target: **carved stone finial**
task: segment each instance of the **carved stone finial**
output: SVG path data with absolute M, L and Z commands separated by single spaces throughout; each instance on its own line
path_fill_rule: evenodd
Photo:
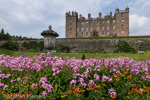
M 53 26 L 49 25 L 49 31 L 51 31 L 52 27 Z

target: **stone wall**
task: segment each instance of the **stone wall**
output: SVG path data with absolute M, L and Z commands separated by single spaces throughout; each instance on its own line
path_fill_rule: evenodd
M 67 47 L 71 48 L 71 52 L 82 52 L 86 49 L 87 49 L 92 52 L 99 52 L 100 49 L 104 49 L 104 52 L 115 52 L 113 51 L 117 48 L 114 46 L 116 46 L 119 41 L 119 40 L 126 41 L 128 43 L 138 51 L 139 50 L 139 46 L 142 45 L 149 46 L 150 48 L 150 38 L 140 38 L 136 39 L 132 38 L 133 39 L 129 38 L 131 39 L 69 39 L 71 40 L 67 39 L 57 40 L 56 43 L 56 47 L 58 47 L 60 45 L 69 46 Z
M 119 41 L 120 40 L 128 42 L 128 44 L 129 44 L 133 47 L 138 51 L 139 50 L 139 46 L 142 45 L 144 45 L 144 47 L 149 47 L 150 49 L 150 38 L 127 38 L 129 39 L 125 38 L 127 39 L 57 39 L 56 42 L 56 47 L 59 47 L 61 45 L 68 46 L 71 50 L 71 52 L 82 52 L 86 49 L 87 49 L 92 52 L 99 52 L 100 49 L 104 49 L 104 52 L 115 52 L 113 51 L 117 48 L 115 47 Z M 19 46 L 23 45 L 21 44 L 26 41 L 27 42 L 29 42 L 29 40 L 24 40 L 22 41 L 18 41 L 16 42 L 20 45 Z M 6 41 L 0 41 L 0 46 L 2 46 L 5 42 Z M 33 41 L 37 41 L 39 42 L 44 40 L 30 40 Z

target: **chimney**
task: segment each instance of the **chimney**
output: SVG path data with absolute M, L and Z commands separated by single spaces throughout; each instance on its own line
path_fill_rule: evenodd
M 115 13 L 118 13 L 119 11 L 118 7 L 115 11 Z
M 89 13 L 88 15 L 88 19 L 91 19 L 91 14 Z
M 110 12 L 110 17 L 112 17 L 112 12 Z
M 82 15 L 80 14 L 79 16 L 81 20 Z
M 100 19 L 102 17 L 102 13 L 100 11 L 99 16 Z

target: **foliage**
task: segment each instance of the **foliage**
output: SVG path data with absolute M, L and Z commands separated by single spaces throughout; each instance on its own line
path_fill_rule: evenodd
M 104 49 L 102 48 L 100 48 L 99 53 L 103 53 L 104 51 Z
M 132 53 L 136 53 L 136 50 L 125 41 L 123 41 L 119 40 L 118 44 L 116 45 L 117 49 L 113 52 L 119 52 Z
M 4 30 L 3 28 L 0 33 L 0 41 L 5 40 L 10 40 L 11 38 L 12 37 L 8 34 L 10 33 L 6 33 L 5 35 Z
M 42 41 L 38 42 L 34 41 L 30 41 L 28 42 L 24 42 L 22 45 L 22 47 L 26 48 L 26 50 L 30 50 L 31 52 L 31 50 L 36 51 L 42 51 L 44 48 L 44 42 Z
M 20 97 L 24 96 L 24 100 L 28 96 L 33 96 L 37 95 L 42 97 L 39 99 L 52 100 L 78 100 L 76 99 L 85 100 L 101 100 L 105 99 L 108 100 L 113 99 L 122 100 L 145 100 L 150 99 L 149 94 L 150 96 L 150 83 L 149 85 L 150 79 L 150 61 L 141 61 L 143 62 L 132 61 L 126 58 L 122 60 L 118 59 L 112 60 L 103 60 L 105 59 L 99 60 L 93 59 L 79 60 L 75 60 L 75 58 L 71 58 L 61 59 L 63 58 L 46 57 L 43 53 L 39 56 L 36 56 L 32 58 L 16 57 L 7 56 L 3 55 L 0 55 L 0 81 L 1 79 L 0 86 L 0 97 L 2 100 L 6 99 L 12 99 L 13 96 L 18 95 L 17 100 Z M 38 99 L 37 97 L 33 99 Z
M 86 59 L 85 55 L 83 53 L 82 60 Z
M 143 44 L 140 44 L 138 50 L 141 51 L 145 51 L 150 50 L 150 45 L 145 43 L 141 43 Z
M 89 53 L 91 52 L 87 49 L 84 49 L 83 53 Z
M 3 46 L 3 48 L 10 50 L 13 50 L 18 51 L 19 47 L 20 46 L 16 43 L 18 42 L 14 42 L 9 40 L 10 41 L 5 42 Z
M 58 52 L 62 52 L 69 53 L 70 52 L 70 48 L 67 46 L 61 45 L 58 47 L 56 47 L 56 51 Z

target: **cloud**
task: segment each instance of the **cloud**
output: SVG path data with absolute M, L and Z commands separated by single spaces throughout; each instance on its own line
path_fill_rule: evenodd
M 150 17 L 139 16 L 136 14 L 132 14 L 134 15 L 130 15 L 130 21 L 129 19 L 130 27 L 130 35 L 150 35 L 150 27 L 149 29 L 150 25 Z
M 38 38 L 43 38 L 40 34 L 42 31 L 47 29 L 50 24 L 56 32 L 60 34 L 60 38 L 64 38 L 65 36 L 65 13 L 69 11 L 76 11 L 79 13 L 77 14 L 82 14 L 86 19 L 88 15 L 88 13 L 91 13 L 91 16 L 94 18 L 98 17 L 98 12 L 102 12 L 103 17 L 104 16 L 111 11 L 114 13 L 116 8 L 122 9 L 122 10 L 129 6 L 130 10 L 130 31 L 131 35 L 140 35 L 139 31 L 137 31 L 136 27 L 137 27 L 143 31 L 144 35 L 148 34 L 149 30 L 147 22 L 148 22 L 150 15 L 150 13 L 148 13 L 150 9 L 149 4 L 150 6 L 150 1 L 148 0 L 120 0 L 122 1 L 114 0 L 1 0 L 0 7 L 0 13 L 1 11 L 0 18 L 0 28 L 3 28 L 12 35 L 17 35 L 28 36 Z

